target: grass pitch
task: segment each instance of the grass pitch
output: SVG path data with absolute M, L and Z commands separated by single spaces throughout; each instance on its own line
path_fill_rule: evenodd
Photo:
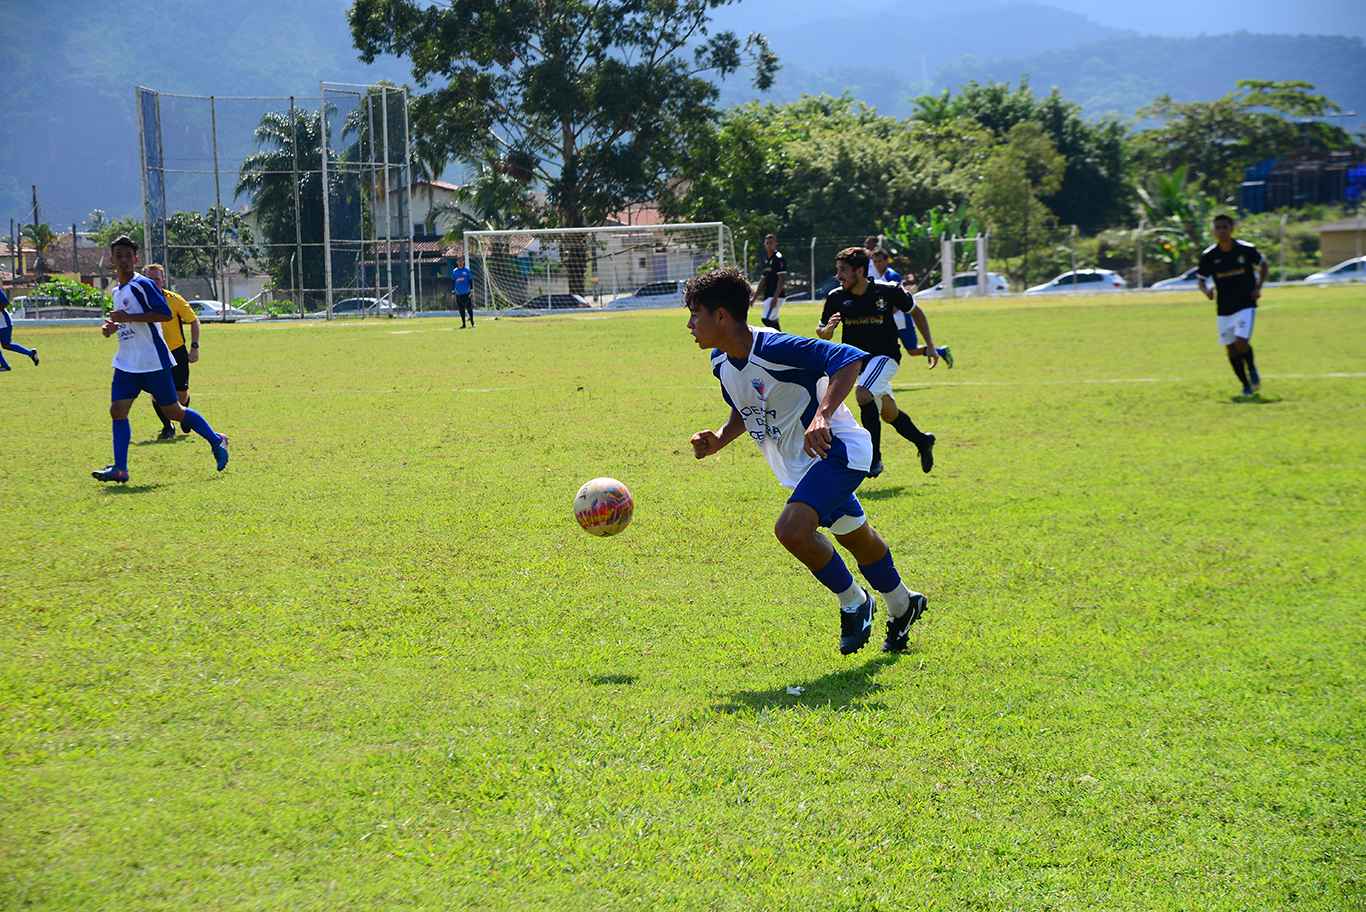
M 1261 401 L 1243 404 L 1215 336 L 1213 305 L 1191 295 L 930 304 L 931 325 L 960 358 L 955 371 L 908 362 L 896 380 L 900 404 L 940 439 L 934 473 L 920 474 L 912 447 L 885 429 L 886 473 L 859 492 L 909 584 L 931 598 L 906 655 L 878 655 L 882 605 L 870 648 L 841 659 L 833 600 L 771 537 L 785 495 L 747 439 L 699 464 L 686 440 L 726 416 L 717 388 L 678 311 L 480 322 L 473 332 L 439 320 L 207 327 L 193 404 L 232 439 L 233 464 L 220 477 L 198 437 L 160 445 L 148 403 L 134 405 L 130 486 L 102 487 L 86 474 L 109 461 L 109 343 L 95 329 L 18 331 L 44 358 L 0 376 L 0 448 L 5 464 L 7 570 L 0 583 L 0 907 L 11 909 L 1314 909 L 1364 908 L 1366 588 L 1366 289 L 1270 291 L 1253 339 L 1265 383 Z M 598 474 L 625 480 L 638 500 L 634 525 L 614 540 L 583 535 L 569 509 L 579 483 Z M 787 307 L 784 327 L 811 333 L 816 307 Z

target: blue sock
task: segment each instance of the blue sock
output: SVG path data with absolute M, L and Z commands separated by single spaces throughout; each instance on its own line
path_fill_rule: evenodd
M 129 420 L 126 418 L 113 421 L 113 440 L 114 462 L 115 468 L 122 471 L 127 471 L 128 453 L 131 437 L 131 428 Z
M 935 351 L 938 356 L 943 357 L 946 350 L 946 348 L 941 346 L 942 347 L 936 347 Z
M 872 564 L 859 566 L 860 571 L 876 591 L 884 594 L 896 590 L 901 584 L 901 579 L 895 567 L 889 548 L 884 557 Z
M 9 343 L 4 346 L 7 350 L 28 357 L 32 358 L 33 351 L 23 346 L 13 343 Z
M 201 414 L 192 409 L 186 408 L 184 412 L 184 422 L 194 431 L 210 443 L 211 447 L 217 447 L 219 443 L 219 437 Z
M 0 354 L 0 369 L 8 369 L 9 367 L 2 354 Z
M 846 592 L 853 584 L 853 577 L 837 551 L 833 551 L 830 561 L 819 571 L 813 573 L 817 580 L 837 595 Z

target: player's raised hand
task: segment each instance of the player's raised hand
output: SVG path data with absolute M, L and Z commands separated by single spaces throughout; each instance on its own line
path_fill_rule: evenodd
M 832 437 L 828 418 L 817 412 L 805 433 L 803 448 L 806 454 L 824 459 L 829 453 Z
M 695 458 L 700 459 L 717 452 L 722 448 L 721 440 L 713 430 L 703 430 L 691 436 L 690 442 L 694 450 Z

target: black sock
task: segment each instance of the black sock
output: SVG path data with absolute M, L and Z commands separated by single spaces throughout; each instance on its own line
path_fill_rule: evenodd
M 909 416 L 903 411 L 899 411 L 897 418 L 891 423 L 900 435 L 918 447 L 927 440 L 927 436 L 916 427 Z
M 881 422 L 877 402 L 869 402 L 860 405 L 860 420 L 863 426 L 870 434 L 872 441 L 872 460 L 874 464 L 880 461 Z
M 1248 371 L 1249 377 L 1256 371 L 1252 347 L 1249 345 L 1243 353 L 1243 361 Z
M 159 405 L 157 405 L 153 400 L 153 408 L 156 414 L 161 421 L 163 426 L 163 430 L 173 429 L 171 422 L 165 415 Z
M 1228 355 L 1229 360 L 1234 371 L 1241 383 L 1245 386 L 1249 385 L 1248 379 L 1242 354 L 1235 351 L 1230 351 Z
M 761 318 L 761 321 L 764 326 L 774 329 L 776 331 L 781 331 L 779 321 L 776 319 Z

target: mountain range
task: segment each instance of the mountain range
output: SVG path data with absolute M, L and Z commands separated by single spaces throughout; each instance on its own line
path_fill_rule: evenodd
M 36 3 L 26 12 L 23 41 L 11 41 L 7 85 L 0 101 L 0 219 L 31 220 L 30 185 L 38 184 L 42 219 L 58 227 L 78 222 L 95 207 L 117 216 L 141 211 L 133 87 L 141 83 L 164 91 L 219 96 L 317 96 L 320 81 L 367 83 L 383 79 L 412 82 L 406 62 L 388 57 L 368 66 L 357 61 L 344 16 L 347 0 L 297 0 L 289 4 L 262 4 L 253 0 L 169 3 L 164 0 L 127 0 L 118 16 L 75 17 L 59 4 Z M 889 115 L 908 116 L 916 96 L 958 87 L 968 81 L 1028 81 L 1040 93 L 1056 86 L 1090 116 L 1132 120 L 1136 111 L 1161 93 L 1185 100 L 1218 98 L 1242 78 L 1304 79 L 1351 112 L 1366 112 L 1366 47 L 1357 36 L 1230 34 L 1190 36 L 1154 35 L 1104 25 L 1083 13 L 1031 1 L 922 10 L 853 5 L 836 17 L 820 6 L 758 2 L 722 8 L 719 26 L 765 33 L 784 64 L 774 88 L 760 96 L 739 76 L 721 86 L 724 105 L 755 99 L 790 101 L 804 93 L 849 93 Z M 243 134 L 229 160 L 239 157 L 264 102 L 220 102 L 220 127 Z M 192 133 L 207 126 L 207 103 L 164 101 L 163 118 Z M 231 177 L 225 177 L 221 193 L 231 200 Z M 1356 113 L 1343 122 L 1357 128 L 1364 122 Z

